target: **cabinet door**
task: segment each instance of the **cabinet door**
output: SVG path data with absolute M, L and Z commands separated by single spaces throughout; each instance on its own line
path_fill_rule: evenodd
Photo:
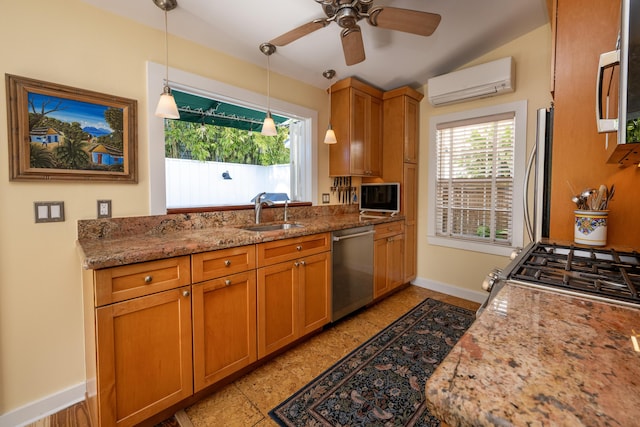
M 405 254 L 404 252 L 405 262 L 404 266 L 405 274 L 405 282 L 409 282 L 417 277 L 417 210 L 418 194 L 417 190 L 418 176 L 418 169 L 417 164 L 405 163 L 403 175 L 402 212 L 405 216 Z
M 404 137 L 404 162 L 417 164 L 418 160 L 419 120 L 419 102 L 412 98 L 405 96 L 404 99 L 404 113 L 405 117 L 404 124 L 405 128 Z
M 380 239 L 374 240 L 374 267 L 373 271 L 374 277 L 374 299 L 384 294 L 389 290 L 387 276 L 387 238 L 382 238 Z
M 366 150 L 368 133 L 367 128 L 369 125 L 369 109 L 371 97 L 365 93 L 355 89 L 351 89 L 351 110 L 350 117 L 351 121 L 350 140 L 350 170 L 352 175 L 366 175 L 368 168 L 367 160 L 365 152 Z
M 369 99 L 366 133 L 365 158 L 366 156 L 365 171 L 365 175 L 377 177 L 382 176 L 382 129 L 383 107 L 382 100 L 370 96 Z
M 258 357 L 261 358 L 292 342 L 297 338 L 299 303 L 299 299 L 297 282 L 298 278 L 298 268 L 295 261 L 289 261 L 257 269 L 258 305 Z
M 251 364 L 257 360 L 256 336 L 256 274 L 254 270 L 193 285 L 193 325 L 194 347 L 194 388 L 196 392 Z
M 299 265 L 300 301 L 301 301 L 300 326 L 299 336 L 303 336 L 327 324 L 330 320 L 330 308 L 331 294 L 330 290 L 331 276 L 331 252 L 326 252 L 320 254 L 302 259 Z
M 102 426 L 128 426 L 136 424 L 193 394 L 192 368 L 191 307 L 190 286 L 179 288 L 114 304 L 96 309 L 96 320 L 99 417 Z
M 387 274 L 389 283 L 387 288 L 393 289 L 405 283 L 404 278 L 404 246 L 405 248 L 404 234 L 399 234 L 387 239 Z

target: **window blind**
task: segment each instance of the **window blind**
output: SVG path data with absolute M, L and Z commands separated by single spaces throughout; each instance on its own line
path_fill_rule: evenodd
M 511 245 L 513 233 L 513 215 L 515 120 L 515 112 L 494 115 L 438 124 L 436 128 L 437 151 L 435 230 L 437 236 L 459 239 L 473 240 L 502 245 Z

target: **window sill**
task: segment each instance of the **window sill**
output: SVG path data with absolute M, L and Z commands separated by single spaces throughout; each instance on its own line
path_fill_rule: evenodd
M 432 245 L 442 246 L 451 248 L 502 256 L 510 256 L 515 248 L 511 246 L 504 246 L 465 240 L 454 239 L 432 236 L 427 236 L 427 242 Z

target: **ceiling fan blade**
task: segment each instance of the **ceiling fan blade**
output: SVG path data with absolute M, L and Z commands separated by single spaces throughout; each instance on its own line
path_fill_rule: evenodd
M 390 7 L 379 7 L 371 10 L 369 18 L 369 24 L 382 28 L 394 30 L 425 36 L 430 36 L 435 30 L 441 21 L 441 16 L 437 14 L 413 10 Z
M 346 63 L 349 66 L 359 63 L 365 60 L 365 54 L 363 41 L 360 27 L 356 25 L 356 26 L 344 29 L 341 33 L 342 44 Z
M 284 46 L 296 40 L 317 30 L 325 27 L 330 22 L 323 18 L 320 18 L 302 25 L 292 30 L 277 37 L 270 41 L 270 43 L 276 46 Z

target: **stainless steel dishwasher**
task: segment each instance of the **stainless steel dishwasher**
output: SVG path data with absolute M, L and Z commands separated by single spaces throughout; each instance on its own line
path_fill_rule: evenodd
M 358 227 L 332 232 L 332 258 L 333 262 L 332 281 L 332 321 L 335 321 L 360 308 L 373 300 L 373 239 L 374 231 L 373 226 Z

